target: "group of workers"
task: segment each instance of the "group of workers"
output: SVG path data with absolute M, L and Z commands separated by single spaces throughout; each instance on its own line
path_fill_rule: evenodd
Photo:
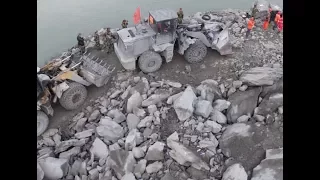
M 278 31 L 278 33 L 281 33 L 283 29 L 283 14 L 279 11 L 275 13 L 271 8 L 269 8 L 268 15 L 265 19 L 263 23 L 263 28 L 266 32 L 268 30 L 270 22 L 271 23 L 273 23 L 273 25 L 272 29 Z M 251 31 L 255 25 L 255 21 L 254 18 L 256 11 L 257 13 L 256 8 L 253 8 L 252 15 L 252 16 L 249 20 L 247 26 L 246 39 L 248 38 L 251 32 Z

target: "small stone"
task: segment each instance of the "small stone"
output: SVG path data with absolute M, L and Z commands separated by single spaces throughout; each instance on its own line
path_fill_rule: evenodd
M 237 91 L 236 90 L 234 87 L 231 87 L 228 92 L 228 94 L 227 92 L 228 97 Z
M 152 116 L 146 116 L 145 118 L 141 120 L 137 126 L 138 128 L 147 127 L 147 124 L 152 122 L 154 117 Z
M 185 69 L 187 72 L 191 72 L 191 66 L 190 65 L 186 65 L 185 68 Z
M 117 123 L 108 119 L 101 119 L 100 122 L 101 125 L 96 128 L 96 131 L 99 136 L 103 136 L 105 140 L 106 139 L 111 141 L 116 140 L 117 140 L 123 137 L 124 133 L 124 131 L 122 127 Z
M 283 106 L 279 106 L 281 107 L 278 107 L 278 112 L 279 114 L 283 114 Z
M 224 84 L 220 84 L 220 86 L 219 87 L 222 94 L 225 92 L 225 88 Z
M 239 88 L 240 91 L 244 91 L 249 87 L 247 85 L 243 85 Z
M 219 100 L 214 101 L 213 105 L 212 103 L 213 109 L 214 109 L 221 112 L 222 111 L 228 109 L 231 104 L 230 102 L 222 99 L 217 99 Z
M 198 137 L 199 136 L 194 135 L 192 136 L 191 137 L 191 142 L 196 142 Z
M 59 158 L 62 159 L 68 159 L 72 156 L 76 155 L 80 153 L 80 147 L 75 147 L 69 150 L 59 154 Z
M 165 144 L 161 142 L 157 141 L 159 142 L 157 142 L 150 146 L 146 155 L 146 160 L 160 160 L 164 159 L 164 155 L 163 151 Z
M 138 147 L 134 147 L 132 150 L 134 157 L 137 159 L 141 158 L 145 156 L 144 151 L 143 152 L 142 148 Z
M 255 115 L 254 116 L 254 117 L 257 121 L 262 122 L 265 120 L 265 117 L 257 114 Z
M 233 83 L 233 87 L 237 89 L 238 88 L 240 88 L 242 84 L 242 81 L 236 80 L 238 81 L 234 81 Z
M 219 111 L 215 109 L 213 109 L 211 113 L 211 117 L 210 115 L 211 120 L 212 120 L 220 124 L 225 124 L 227 123 L 227 119 L 225 115 Z
M 152 114 L 157 111 L 157 109 L 156 105 L 151 105 L 149 106 L 148 107 L 148 111 L 150 115 L 154 115 Z
M 75 130 L 78 132 L 81 132 L 83 129 L 87 120 L 87 118 L 82 118 L 80 119 L 79 119 L 75 126 Z
M 61 141 L 61 137 L 58 133 L 56 134 L 52 137 L 56 145 L 58 145 Z
M 196 102 L 195 109 L 195 114 L 199 115 L 205 118 L 208 118 L 213 108 L 212 109 L 211 102 L 204 100 L 200 100 Z
M 144 173 L 146 168 L 147 160 L 143 159 L 141 160 L 137 163 L 137 164 L 134 169 L 134 173 L 136 174 L 137 173 L 143 174 Z
M 133 113 L 140 118 L 144 118 L 146 115 L 145 111 L 144 110 L 144 109 L 137 108 L 133 108 Z
M 100 114 L 100 111 L 98 110 L 94 110 L 91 114 L 88 120 L 90 122 L 97 119 Z
M 250 118 L 250 116 L 245 115 L 241 115 L 243 116 L 240 116 L 237 120 L 238 123 L 247 122 Z
M 182 87 L 181 83 L 177 82 L 166 81 L 166 85 L 167 84 L 170 86 L 177 88 L 181 88 Z
M 150 174 L 153 173 L 158 172 L 161 168 L 162 170 L 163 164 L 164 163 L 157 161 L 153 163 L 148 165 L 146 168 L 146 172 Z
M 184 121 L 192 116 L 194 110 L 193 103 L 193 102 L 196 98 L 196 96 L 193 91 L 191 86 L 188 86 L 180 97 L 174 101 L 174 108 L 179 120 L 182 121 Z
M 49 137 L 44 137 L 43 140 L 44 145 L 49 146 L 55 146 L 56 145 L 54 141 Z
M 210 127 L 213 133 L 217 133 L 221 131 L 222 127 L 221 125 L 213 121 L 208 120 L 205 122 L 205 126 L 207 127 Z
M 140 77 L 138 76 L 133 78 L 134 83 L 138 83 L 140 81 Z
M 90 129 L 88 130 L 84 130 L 86 131 L 79 132 L 74 135 L 76 138 L 81 139 L 92 136 L 92 135 L 94 131 L 94 129 Z
M 112 143 L 109 147 L 110 152 L 111 151 L 119 149 L 121 149 L 121 148 L 117 142 L 113 144 Z
M 110 99 L 114 99 L 115 98 L 121 93 L 123 92 L 120 90 L 116 90 L 113 94 L 109 96 Z
M 58 134 L 58 129 L 49 129 L 45 131 L 42 135 L 42 137 L 47 138 L 52 136 L 56 134 L 57 132 Z
M 125 116 L 122 112 L 117 109 L 113 109 L 109 111 L 107 115 L 108 116 L 114 119 L 112 120 L 116 122 L 116 123 L 120 123 L 124 121 L 125 121 L 126 117 Z
M 197 131 L 202 132 L 202 131 L 204 127 L 204 123 L 200 122 L 199 122 L 196 128 Z

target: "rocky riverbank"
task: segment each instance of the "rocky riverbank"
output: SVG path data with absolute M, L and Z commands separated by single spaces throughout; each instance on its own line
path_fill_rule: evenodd
M 244 41 L 244 36 L 247 19 L 242 17 L 243 11 L 227 10 L 221 13 L 211 12 L 212 16 L 217 16 L 216 20 L 224 24 L 231 24 L 230 29 L 232 42 L 235 52 L 232 56 L 213 61 L 206 60 L 202 65 L 188 65 L 177 71 L 170 69 L 148 74 L 129 72 L 119 72 L 112 82 L 112 87 L 89 106 L 70 119 L 69 125 L 58 129 L 49 129 L 37 143 L 38 173 L 38 179 L 61 179 L 92 180 L 101 179 L 110 180 L 159 179 L 163 180 L 180 179 L 219 179 L 226 180 L 230 179 L 243 180 L 250 179 L 254 180 L 271 179 L 282 179 L 283 115 L 283 102 L 282 37 L 271 30 L 267 32 L 262 32 L 258 22 L 250 40 Z

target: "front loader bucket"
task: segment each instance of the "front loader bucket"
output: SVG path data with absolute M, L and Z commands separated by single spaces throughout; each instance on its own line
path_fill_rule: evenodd
M 216 44 L 215 42 L 216 48 L 216 49 L 221 55 L 225 55 L 232 54 L 232 46 L 230 42 L 229 33 L 227 28 L 223 30 L 218 34 L 218 35 L 216 39 Z
M 90 57 L 90 53 L 89 55 L 84 55 L 81 57 L 83 60 L 83 66 L 81 66 L 80 75 L 82 75 L 84 79 L 91 83 L 97 85 L 95 86 L 100 87 L 108 83 L 109 80 L 113 71 L 114 71 L 115 67 L 108 66 L 106 62 L 106 60 L 101 59 L 100 61 L 99 58 Z

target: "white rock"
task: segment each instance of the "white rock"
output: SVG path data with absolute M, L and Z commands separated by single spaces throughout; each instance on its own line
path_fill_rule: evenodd
M 240 116 L 237 120 L 238 123 L 245 122 L 247 122 L 248 121 L 250 117 L 246 115 L 241 115 L 243 116 Z
M 242 165 L 241 165 L 237 163 L 238 164 L 234 164 L 227 168 L 227 169 L 223 174 L 222 180 L 247 180 L 248 178 L 247 174 L 245 170 Z
M 265 120 L 265 117 L 261 115 L 256 114 L 255 116 L 254 114 L 254 117 L 256 120 L 261 122 Z
M 148 165 L 146 168 L 146 172 L 150 174 L 153 173 L 158 172 L 161 168 L 162 170 L 163 165 L 162 162 L 157 161 L 153 163 Z
M 123 180 L 136 180 L 135 175 L 134 177 L 133 172 L 132 174 L 131 172 L 126 174 L 120 179 Z
M 197 131 L 202 132 L 203 128 L 204 128 L 204 124 L 201 122 L 199 122 L 196 128 Z
M 183 93 L 184 92 L 179 92 L 181 93 L 178 93 L 169 97 L 167 100 L 167 104 L 171 104 L 175 102 L 174 101 L 180 97 Z
M 74 135 L 76 138 L 80 139 L 92 136 L 92 135 L 94 131 L 94 129 L 90 129 L 88 130 L 84 130 L 86 131 L 79 132 Z
M 50 137 L 56 134 L 57 132 L 58 134 L 58 129 L 49 129 L 45 131 L 42 135 L 42 137 L 46 138 L 44 137 Z
M 199 115 L 205 118 L 208 118 L 210 114 L 213 109 L 211 105 L 211 102 L 210 102 L 206 100 L 198 100 L 195 105 L 195 114 Z
M 106 158 L 108 156 L 109 152 L 106 144 L 98 138 L 97 137 L 94 141 L 90 150 L 90 152 L 94 154 L 94 156 L 100 158 L 98 159 Z
M 278 109 L 279 114 L 283 114 L 283 106 L 280 106 Z
M 137 159 L 141 158 L 145 156 L 145 154 L 142 148 L 140 147 L 133 147 L 132 151 L 135 158 Z
M 38 162 L 37 164 L 37 180 L 42 180 L 44 177 L 44 173 L 42 169 L 39 164 Z
M 217 133 L 221 131 L 222 127 L 221 125 L 213 121 L 208 120 L 204 123 L 206 127 L 210 127 L 211 128 L 213 133 Z
M 139 92 L 136 92 L 128 99 L 127 104 L 127 109 L 126 109 L 128 113 L 131 113 L 133 110 L 133 108 L 137 108 L 140 107 L 143 100 Z
M 83 129 L 87 120 L 87 118 L 82 118 L 78 120 L 75 126 L 75 130 L 78 132 L 81 132 Z
M 232 87 L 231 87 L 228 92 L 228 94 L 227 92 L 228 97 L 234 93 L 236 92 L 236 88 Z
M 111 96 L 110 94 L 110 99 L 116 98 L 122 91 L 120 90 L 116 90 Z
M 230 102 L 222 99 L 219 99 L 215 101 L 214 102 L 212 106 L 213 106 L 213 109 L 215 109 L 221 112 L 222 111 L 228 109 L 231 104 Z
M 170 96 L 170 92 L 166 90 L 160 89 L 158 92 L 152 95 L 148 98 L 142 102 L 142 107 L 145 107 L 156 104 L 166 99 Z
M 130 84 L 126 89 L 124 93 L 120 96 L 122 100 L 126 99 L 129 94 L 132 87 Z
M 160 160 L 164 159 L 164 155 L 163 151 L 165 144 L 161 142 L 157 141 L 157 142 L 150 146 L 147 153 L 145 158 L 147 159 L 145 160 Z
M 211 139 L 213 140 L 201 140 L 199 143 L 199 147 L 202 148 L 208 148 L 210 150 L 215 151 L 215 149 L 218 145 L 219 144 L 218 140 L 214 137 L 214 138 Z
M 210 116 L 212 118 L 210 119 L 220 124 L 225 124 L 227 123 L 227 119 L 225 115 L 219 111 L 215 109 L 213 109 Z
M 242 81 L 237 80 L 233 82 L 233 87 L 236 88 L 236 89 L 241 87 L 242 83 Z
M 151 105 L 149 106 L 148 107 L 148 111 L 150 115 L 154 115 L 152 114 L 157 111 L 157 109 L 156 105 Z
M 246 85 L 256 86 L 273 85 L 275 81 L 279 80 L 283 75 L 283 69 L 281 68 L 262 67 L 261 67 L 256 67 L 248 70 L 241 74 L 240 79 L 242 82 L 248 84 Z
M 219 85 L 221 93 L 223 94 L 225 92 L 225 88 L 224 84 L 220 84 L 220 87 Z
M 128 129 L 131 130 L 135 128 L 136 128 L 140 121 L 140 118 L 137 116 L 131 113 L 130 112 L 127 116 L 126 122 L 127 122 Z
M 140 118 L 144 118 L 146 115 L 146 111 L 145 113 L 144 109 L 137 108 L 133 108 L 133 114 L 134 114 Z
M 115 140 L 117 140 L 123 137 L 124 133 L 124 131 L 122 127 L 120 125 L 113 121 L 107 120 L 103 120 L 104 123 L 97 127 L 96 130 L 97 134 L 104 137 L 104 139 L 112 141 Z
M 98 110 L 94 110 L 91 114 L 88 120 L 89 122 L 97 119 L 100 114 L 100 111 Z
M 55 146 L 56 145 L 54 141 L 53 141 L 51 137 L 44 137 L 43 140 L 44 145 L 49 146 Z
M 191 87 L 192 86 L 188 86 L 181 96 L 174 102 L 174 108 L 179 120 L 181 121 L 185 121 L 187 119 L 192 116 L 194 110 L 193 103 L 193 102 L 196 98 L 196 96 L 193 91 Z
M 125 149 L 128 150 L 133 150 L 131 149 L 137 145 L 137 139 L 139 138 L 140 134 L 138 130 L 136 129 L 132 129 L 129 133 L 127 137 L 126 136 L 125 145 Z
M 44 177 L 48 179 L 53 180 L 59 179 L 66 175 L 68 172 L 70 167 L 68 163 L 68 159 L 59 159 L 51 157 L 47 157 L 47 158 L 40 159 L 38 162 L 44 173 Z
M 121 149 L 121 148 L 117 142 L 116 143 L 109 145 L 109 150 L 112 151 L 114 150 Z
M 247 85 L 243 85 L 239 88 L 240 91 L 244 91 L 249 87 Z
M 137 163 L 137 164 L 134 169 L 134 173 L 136 174 L 137 173 L 143 174 L 144 173 L 146 168 L 147 160 L 143 159 L 141 160 Z
M 137 126 L 138 128 L 147 127 L 147 124 L 152 122 L 154 118 L 153 116 L 146 116 L 145 118 L 141 120 Z
M 170 86 L 177 88 L 181 88 L 182 87 L 181 83 L 178 82 L 166 81 L 166 85 L 167 84 Z
M 114 119 L 112 120 L 116 122 L 116 123 L 120 123 L 124 121 L 125 121 L 126 117 L 125 116 L 122 112 L 117 109 L 113 109 L 109 111 L 107 115 L 108 116 Z
M 138 83 L 140 81 L 140 77 L 138 75 L 137 77 L 133 77 L 135 78 L 133 79 L 135 83 Z

